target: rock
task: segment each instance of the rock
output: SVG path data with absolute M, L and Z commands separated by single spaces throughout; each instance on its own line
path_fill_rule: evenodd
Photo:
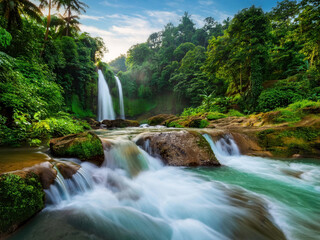
M 272 157 L 272 155 L 270 152 L 266 151 L 259 146 L 257 142 L 258 142 L 258 140 L 252 138 L 247 135 L 239 133 L 231 133 L 232 136 L 235 142 L 236 142 L 241 154 L 246 155 L 253 156 L 268 157 Z
M 85 119 L 91 127 L 93 129 L 99 129 L 101 125 L 101 124 L 100 122 L 95 120 L 96 119 L 90 118 L 85 118 Z
M 138 127 L 140 126 L 139 122 L 132 120 L 121 119 L 117 119 L 115 120 L 104 120 L 103 119 L 102 124 L 106 126 L 103 127 L 110 129 L 108 128 L 117 128 L 134 127 Z
M 40 211 L 44 208 L 44 204 L 45 196 L 41 183 L 40 177 L 35 173 L 26 171 L 23 176 L 15 173 L 8 173 L 0 175 L 0 239 L 4 238 L 10 233 L 16 230 L 20 225 Z
M 150 132 L 141 134 L 136 137 L 135 140 L 137 144 L 142 147 L 152 155 L 160 157 L 165 163 L 172 166 L 219 166 L 220 164 L 217 160 L 210 146 L 203 136 L 199 133 L 193 131 L 189 131 L 183 130 L 184 131 L 158 132 Z
M 102 143 L 98 136 L 91 132 L 83 132 L 85 133 L 73 134 L 69 135 L 59 138 L 52 139 L 50 142 L 50 149 L 52 154 L 57 157 L 73 157 L 78 158 L 82 161 L 90 161 L 95 163 L 100 166 L 104 160 L 104 153 Z
M 74 174 L 80 169 L 80 166 L 74 163 L 68 162 L 58 162 L 56 165 L 56 166 L 61 174 L 65 179 L 71 179 Z
M 151 117 L 148 119 L 148 124 L 152 126 L 161 125 L 165 125 L 166 121 L 172 119 L 176 118 L 176 116 L 171 114 L 158 114 L 158 115 Z
M 23 178 L 25 178 L 28 174 L 32 173 L 36 174 L 39 178 L 42 186 L 44 189 L 49 189 L 50 185 L 53 184 L 57 175 L 57 171 L 53 168 L 55 166 L 49 162 L 43 162 L 45 163 L 38 164 L 31 167 L 25 168 L 24 169 L 11 172 L 10 173 L 14 174 Z

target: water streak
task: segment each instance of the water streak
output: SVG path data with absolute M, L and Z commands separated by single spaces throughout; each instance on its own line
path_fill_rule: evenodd
M 115 119 L 115 115 L 113 107 L 112 99 L 108 85 L 101 70 L 99 68 L 98 73 L 99 77 L 98 82 L 98 121 L 101 121 L 106 119 L 110 120 L 114 120 Z
M 121 119 L 125 119 L 124 103 L 123 98 L 122 85 L 120 80 L 116 75 L 115 77 L 118 88 L 119 93 L 119 97 L 120 113 L 120 117 Z

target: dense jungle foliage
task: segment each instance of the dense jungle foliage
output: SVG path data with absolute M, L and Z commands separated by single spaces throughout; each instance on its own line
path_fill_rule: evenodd
M 33 145 L 39 145 L 41 141 L 50 138 L 83 131 L 91 127 L 88 124 L 74 118 L 94 117 L 96 109 L 97 83 L 97 76 L 95 62 L 102 58 L 106 48 L 101 38 L 92 38 L 88 33 L 80 33 L 78 18 L 78 14 L 84 11 L 86 6 L 77 0 L 65 1 L 55 1 L 51 2 L 41 1 L 40 7 L 46 6 L 51 8 L 59 6 L 67 11 L 64 15 L 42 17 L 42 13 L 39 7 L 28 1 L 15 1 L 12 6 L 10 1 L 1 0 L 0 5 L 0 145 L 20 145 L 26 143 Z
M 309 0 L 298 1 L 283 0 L 269 12 L 265 12 L 260 8 L 254 6 L 240 11 L 231 19 L 227 19 L 220 23 L 211 17 L 205 18 L 203 27 L 197 28 L 190 15 L 185 13 L 177 26 L 169 22 L 162 31 L 151 34 L 145 43 L 138 44 L 131 47 L 126 56 L 123 55 L 111 62 L 110 66 L 117 72 L 123 84 L 125 96 L 130 99 L 143 99 L 147 102 L 154 101 L 154 96 L 165 94 L 175 95 L 175 104 L 181 103 L 185 106 L 193 107 L 185 110 L 184 114 L 196 114 L 200 112 L 217 111 L 225 114 L 231 109 L 235 109 L 245 114 L 270 111 L 304 99 L 319 101 L 320 97 L 320 6 L 319 1 Z
M 163 113 L 181 113 L 185 116 L 209 113 L 212 119 L 222 116 L 241 116 L 257 112 L 273 111 L 278 108 L 286 109 L 291 103 L 318 102 L 320 98 L 320 1 L 310 0 L 295 1 L 285 0 L 281 2 L 269 12 L 265 12 L 260 8 L 254 6 L 239 11 L 232 19 L 228 18 L 221 23 L 217 22 L 213 17 L 206 17 L 203 27 L 197 27 L 188 12 L 182 16 L 178 25 L 167 23 L 162 31 L 151 34 L 146 42 L 132 46 L 128 52 L 107 64 L 100 61 L 106 48 L 101 38 L 93 38 L 87 33 L 81 33 L 79 27 L 79 14 L 83 13 L 88 6 L 78 0 L 56 1 L 41 0 L 39 6 L 28 0 L 20 1 L 0 0 L 0 145 L 20 145 L 26 143 L 35 146 L 50 138 L 83 131 L 91 127 L 80 118 L 95 117 L 97 104 L 97 79 L 96 66 L 102 68 L 111 90 L 115 111 L 119 109 L 118 92 L 113 74 L 118 74 L 123 86 L 126 117 L 130 118 L 142 116 L 147 112 L 154 114 Z M 50 13 L 44 17 L 41 11 L 45 6 Z M 51 15 L 50 10 L 64 13 Z

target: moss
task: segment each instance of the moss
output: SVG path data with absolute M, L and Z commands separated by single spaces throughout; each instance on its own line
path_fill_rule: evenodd
M 244 117 L 245 115 L 234 109 L 230 109 L 228 113 L 227 112 L 227 116 L 234 117 Z
M 205 119 L 202 119 L 200 122 L 199 128 L 203 128 L 207 127 L 210 123 Z
M 169 127 L 182 128 L 184 127 L 177 121 L 173 121 L 169 123 L 168 124 L 167 126 Z
M 317 156 L 318 154 L 317 142 L 319 141 L 320 129 L 312 127 L 297 127 L 284 130 L 278 130 L 270 129 L 262 131 L 257 133 L 259 144 L 267 150 L 273 153 L 274 156 L 285 157 L 289 157 L 295 154 L 299 154 L 305 156 Z
M 316 139 L 316 138 L 320 136 L 320 129 L 315 128 L 311 127 L 297 127 L 292 130 L 286 130 L 281 132 L 280 136 L 285 137 L 289 137 L 300 138 L 306 141 L 312 141 Z
M 226 118 L 227 116 L 225 114 L 218 112 L 209 112 L 207 115 L 207 119 L 210 120 L 217 120 L 222 118 Z
M 82 133 L 69 135 L 59 138 L 51 139 L 50 144 L 50 149 L 53 155 L 57 157 L 74 157 L 78 158 L 83 161 L 93 161 L 100 165 L 104 160 L 104 155 L 102 143 L 98 136 L 96 134 L 89 132 Z
M 71 144 L 69 148 L 66 149 L 65 154 L 66 155 L 73 156 L 77 156 L 79 159 L 83 160 L 87 160 L 94 156 L 99 155 L 103 155 L 103 149 L 101 146 L 101 141 L 96 137 L 90 134 L 87 134 L 86 139 L 82 139 L 76 140 Z
M 167 114 L 160 114 L 155 116 L 154 116 L 148 119 L 148 124 L 152 126 L 163 124 L 166 120 L 174 119 L 176 117 L 175 115 Z
M 0 233 L 9 233 L 15 230 L 18 225 L 25 221 L 44 208 L 44 194 L 39 178 L 35 173 L 29 173 L 25 178 L 12 174 L 5 174 L 0 176 Z

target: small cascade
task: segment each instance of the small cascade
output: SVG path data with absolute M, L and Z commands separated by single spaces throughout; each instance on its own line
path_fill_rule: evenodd
M 57 167 L 53 167 L 55 168 L 57 172 L 57 176 L 54 184 L 50 186 L 49 190 L 45 190 L 47 197 L 47 201 L 49 204 L 56 205 L 58 204 L 64 200 L 70 200 L 72 196 L 76 195 L 76 194 L 85 192 L 93 188 L 93 180 L 85 170 L 81 168 L 73 175 L 71 179 L 64 179 L 62 175 Z
M 119 93 L 119 97 L 120 113 L 120 117 L 121 119 L 125 119 L 124 104 L 123 98 L 122 85 L 120 80 L 116 75 L 115 77 L 118 88 Z
M 232 135 L 224 135 L 223 138 L 220 139 L 214 143 L 212 139 L 208 134 L 203 134 L 204 137 L 208 142 L 216 155 L 225 156 L 240 156 L 240 151 L 237 145 L 232 137 Z
M 101 70 L 99 68 L 98 73 L 99 77 L 98 82 L 98 121 L 105 120 L 103 119 L 113 120 L 115 119 L 115 115 L 113 107 L 112 99 L 108 85 Z
M 133 142 L 128 140 L 119 141 L 110 149 L 105 150 L 105 156 L 106 160 L 103 165 L 111 169 L 115 169 L 119 168 L 122 169 L 131 177 L 138 175 L 142 171 L 147 170 L 151 168 L 155 168 L 159 166 L 159 161 L 154 159 L 141 149 Z

